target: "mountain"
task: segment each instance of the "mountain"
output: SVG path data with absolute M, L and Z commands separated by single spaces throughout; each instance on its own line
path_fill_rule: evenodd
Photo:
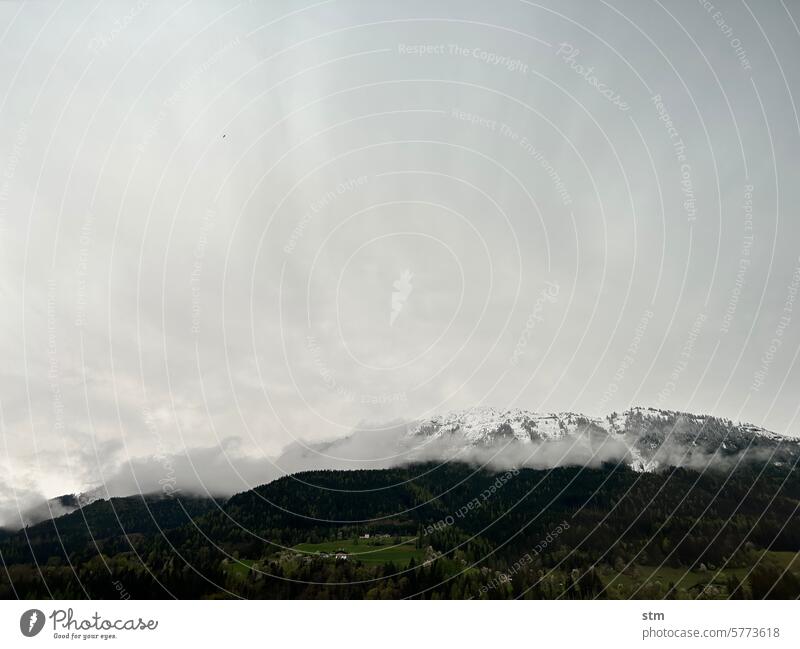
M 5 528 L 4 522 L 14 529 L 39 523 L 51 519 L 58 518 L 77 511 L 81 508 L 101 499 L 106 495 L 103 485 L 87 491 L 76 494 L 66 494 L 43 500 L 25 509 L 18 510 L 17 514 L 8 521 L 0 522 L 0 531 Z
M 193 516 L 204 514 L 217 506 L 214 500 L 192 496 L 168 497 L 161 494 L 106 499 L 98 499 L 88 504 L 81 504 L 74 511 L 30 525 L 18 531 L 0 530 L 0 557 L 8 564 L 28 561 L 43 562 L 54 556 L 75 558 L 100 550 L 107 552 L 128 549 L 135 540 L 183 525 Z
M 564 466 L 600 467 L 604 463 L 626 466 L 640 472 L 652 472 L 671 467 L 701 469 L 711 466 L 726 469 L 741 463 L 792 467 L 800 463 L 800 443 L 797 439 L 776 434 L 759 427 L 710 416 L 650 408 L 636 408 L 602 417 L 591 417 L 577 413 L 538 413 L 526 410 L 481 407 L 456 411 L 414 422 L 396 422 L 381 429 L 360 429 L 347 436 L 324 442 L 292 444 L 273 460 L 246 466 L 243 473 L 250 484 L 266 483 L 279 476 L 311 470 L 352 469 L 385 469 L 416 462 L 437 462 L 460 461 L 499 470 L 522 467 L 548 469 Z M 77 495 L 60 496 L 21 513 L 14 527 L 29 525 L 74 511 L 108 495 L 105 484 Z M 173 466 L 185 468 L 175 474 L 185 493 L 205 493 L 207 487 L 185 462 L 176 459 Z M 215 474 L 217 489 L 213 494 L 224 497 L 234 495 L 218 487 L 226 481 Z M 114 496 L 128 495 L 117 488 Z
M 417 422 L 408 430 L 407 445 L 418 448 L 447 449 L 453 453 L 473 450 L 490 450 L 500 453 L 503 461 L 526 465 L 539 459 L 555 460 L 553 466 L 591 463 L 593 459 L 623 463 L 638 471 L 654 471 L 664 467 L 702 468 L 711 464 L 730 466 L 743 462 L 771 463 L 776 466 L 793 465 L 800 461 L 800 440 L 777 434 L 756 426 L 710 416 L 651 408 L 635 408 L 598 419 L 571 412 L 542 414 L 523 410 L 481 407 L 452 412 Z
M 182 498 L 130 498 L 96 502 L 60 518 L 0 537 L 0 598 L 120 598 L 120 587 L 132 598 L 452 598 L 693 598 L 762 597 L 795 598 L 800 596 L 800 567 L 795 559 L 800 548 L 800 483 L 797 468 L 747 465 L 725 472 L 682 469 L 639 473 L 624 465 L 492 471 L 457 462 L 420 464 L 381 470 L 313 471 L 287 476 L 220 502 Z
M 129 597 L 382 598 L 712 598 L 800 598 L 800 442 L 751 425 L 705 415 L 639 408 L 597 419 L 574 413 L 544 414 L 518 410 L 477 408 L 425 419 L 380 439 L 379 448 L 399 442 L 410 451 L 400 455 L 402 464 L 383 468 L 298 471 L 224 499 L 199 498 L 183 492 L 83 502 L 77 497 L 62 497 L 57 504 L 77 511 L 16 531 L 0 530 L 0 598 L 118 598 L 122 587 Z M 354 450 L 361 440 L 355 435 L 346 444 Z

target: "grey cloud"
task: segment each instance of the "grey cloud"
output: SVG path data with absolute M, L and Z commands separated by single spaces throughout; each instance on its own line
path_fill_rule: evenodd
M 120 493 L 136 489 L 135 472 L 149 490 L 165 473 L 155 456 L 173 458 L 176 474 L 189 489 L 237 490 L 285 471 L 394 455 L 389 438 L 346 438 L 361 421 L 404 421 L 481 403 L 597 415 L 638 403 L 749 420 L 781 433 L 796 431 L 797 271 L 800 130 L 792 101 L 798 82 L 797 8 L 777 3 L 720 6 L 728 32 L 699 3 L 620 1 L 611 8 L 577 0 L 538 6 L 522 3 L 342 2 L 328 4 L 247 3 L 233 11 L 222 1 L 182 9 L 174 2 L 105 3 L 93 10 L 71 2 L 53 21 L 39 4 L 0 3 L 0 24 L 16 19 L 0 50 L 0 247 L 1 468 L 21 491 L 47 497 L 95 488 L 101 475 Z M 412 276 L 398 312 L 394 285 L 407 269 Z M 547 282 L 559 284 L 558 300 L 536 307 Z M 632 353 L 638 323 L 646 310 L 654 314 Z M 623 111 L 603 94 L 600 83 L 631 106 Z M 687 352 L 687 343 L 699 314 L 706 322 Z M 219 450 L 228 438 L 240 438 L 238 449 Z M 523 335 L 525 352 L 510 362 Z

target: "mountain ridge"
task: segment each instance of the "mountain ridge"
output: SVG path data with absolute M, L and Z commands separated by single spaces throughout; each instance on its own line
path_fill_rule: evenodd
M 738 423 L 716 416 L 646 407 L 635 407 L 621 413 L 613 412 L 603 417 L 592 417 L 575 412 L 541 413 L 516 408 L 504 409 L 482 407 L 458 410 L 419 421 L 410 427 L 407 436 L 409 441 L 433 442 L 453 448 L 458 447 L 496 449 L 513 445 L 523 452 L 526 447 L 561 444 L 567 461 L 576 448 L 590 451 L 592 457 L 599 454 L 601 461 L 616 458 L 639 471 L 653 471 L 666 466 L 684 466 L 696 468 L 714 461 L 739 459 L 772 461 L 777 464 L 800 461 L 800 440 L 779 434 L 749 423 Z

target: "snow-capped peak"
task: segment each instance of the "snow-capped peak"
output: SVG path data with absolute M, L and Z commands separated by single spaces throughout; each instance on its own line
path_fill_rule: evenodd
M 456 410 L 443 415 L 438 415 L 416 423 L 409 431 L 410 436 L 422 435 L 433 438 L 452 436 L 463 437 L 464 441 L 470 444 L 483 444 L 491 442 L 502 437 L 527 443 L 560 439 L 575 432 L 580 424 L 592 421 L 581 415 L 573 413 L 539 413 L 517 409 L 500 409 L 485 406 L 467 409 Z
M 427 440 L 440 440 L 457 447 L 485 447 L 518 443 L 524 445 L 560 442 L 571 444 L 586 443 L 594 449 L 610 442 L 621 461 L 638 471 L 652 471 L 661 466 L 695 466 L 721 458 L 730 464 L 737 458 L 747 458 L 776 463 L 800 460 L 800 440 L 786 437 L 751 424 L 735 424 L 729 420 L 710 416 L 644 407 L 635 407 L 621 413 L 612 413 L 602 418 L 594 418 L 572 412 L 540 413 L 518 409 L 500 409 L 484 406 L 454 411 L 417 422 L 409 430 L 409 439 L 423 437 Z

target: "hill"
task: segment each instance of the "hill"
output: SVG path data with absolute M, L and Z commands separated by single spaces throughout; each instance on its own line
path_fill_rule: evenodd
M 550 598 L 704 597 L 796 597 L 800 595 L 800 561 L 794 561 L 800 546 L 800 474 L 795 467 L 766 462 L 700 471 L 679 467 L 643 472 L 610 462 L 595 468 L 570 466 L 544 470 L 522 468 L 498 472 L 458 463 L 414 465 L 382 470 L 302 472 L 233 496 L 225 503 L 189 498 L 131 498 L 96 502 L 65 516 L 0 538 L 0 551 L 6 569 L 0 578 L 1 597 L 119 597 L 119 584 L 130 597 L 383 598 L 545 597 Z

